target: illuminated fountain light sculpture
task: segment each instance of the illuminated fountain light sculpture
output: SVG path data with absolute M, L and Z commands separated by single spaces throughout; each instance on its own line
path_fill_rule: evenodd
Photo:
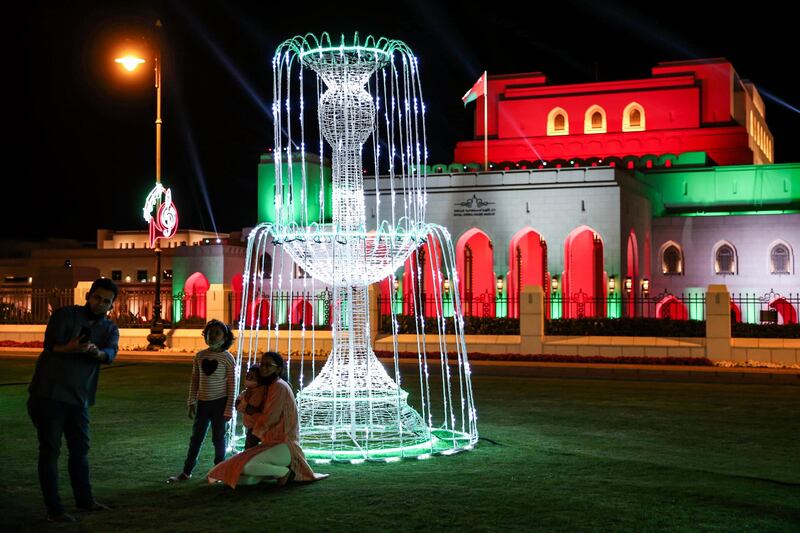
M 274 55 L 275 193 L 276 222 L 257 226 L 249 235 L 240 317 L 239 368 L 256 360 L 258 352 L 277 348 L 281 332 L 274 317 L 281 305 L 275 296 L 288 276 L 282 272 L 284 252 L 309 276 L 313 291 L 320 282 L 330 296 L 332 349 L 324 365 L 317 365 L 317 331 L 303 323 L 301 336 L 288 337 L 289 369 L 299 366 L 299 391 L 297 395 L 302 446 L 309 457 L 322 461 L 396 460 L 402 457 L 423 458 L 472 448 L 478 437 L 468 361 L 465 347 L 452 242 L 445 227 L 425 223 L 426 193 L 425 109 L 423 105 L 417 59 L 402 41 L 370 38 L 332 43 L 327 33 L 318 38 L 310 34 L 285 41 Z M 394 359 L 390 374 L 374 354 L 370 332 L 370 285 L 382 282 L 392 288 L 397 270 L 405 264 L 412 265 L 411 287 L 405 287 L 406 309 L 413 309 L 415 332 L 411 337 L 419 367 L 409 382 L 418 389 L 413 399 L 402 387 L 394 290 L 384 308 L 391 308 Z M 304 125 L 307 102 L 317 103 L 319 152 L 325 158 L 329 144 L 332 164 L 332 223 L 324 222 L 325 186 L 311 183 L 307 175 L 306 143 L 317 127 Z M 423 310 L 428 309 L 439 335 L 425 335 Z M 373 173 L 365 179 L 364 154 Z M 455 294 L 443 294 L 451 279 Z M 420 260 L 420 249 L 429 253 L 428 261 Z M 367 224 L 368 202 L 374 222 Z M 300 354 L 292 355 L 292 338 Z M 266 331 L 258 333 L 263 321 Z M 309 85 L 303 76 L 314 79 Z

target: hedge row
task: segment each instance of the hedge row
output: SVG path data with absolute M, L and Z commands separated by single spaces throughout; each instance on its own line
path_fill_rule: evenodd
M 689 320 L 669 320 L 653 318 L 583 318 L 581 319 L 566 319 L 550 320 L 545 322 L 545 334 L 550 335 L 575 336 L 642 336 L 665 337 L 705 337 L 705 321 Z
M 544 354 L 519 354 L 513 353 L 491 354 L 476 352 L 469 352 L 468 359 L 472 361 L 480 360 L 499 361 L 517 361 L 540 362 L 612 364 L 617 364 L 695 366 L 715 366 L 714 362 L 704 357 L 661 357 L 627 356 L 612 357 L 608 356 L 591 356 Z M 397 356 L 401 359 L 417 359 L 418 355 L 410 352 L 400 352 Z M 375 351 L 377 357 L 393 358 L 393 353 L 386 351 Z M 455 358 L 457 354 L 448 354 L 450 358 Z M 428 353 L 429 358 L 433 355 Z
M 732 326 L 732 337 L 757 338 L 800 338 L 800 324 L 791 324 L 785 325 L 767 324 L 734 323 Z
M 545 334 L 560 336 L 641 336 L 666 337 L 705 337 L 706 321 L 694 320 L 673 320 L 653 318 L 583 318 L 581 319 L 558 319 L 545 321 Z M 464 317 L 464 333 L 472 335 L 519 335 L 519 320 L 515 318 L 477 317 Z M 732 329 L 732 337 L 767 338 L 800 338 L 800 324 L 785 325 L 734 323 Z M 416 333 L 418 325 L 414 316 L 397 315 L 397 334 Z M 425 318 L 425 332 L 431 334 L 438 333 L 438 324 L 436 318 Z M 391 316 L 381 316 L 379 331 L 386 333 L 392 333 Z M 445 318 L 445 333 L 454 334 L 453 318 Z
M 480 317 L 464 317 L 464 333 L 471 335 L 519 335 L 519 320 L 514 318 Z M 414 316 L 403 315 L 397 315 L 397 334 L 416 333 L 418 326 L 417 320 Z M 429 317 L 424 320 L 426 333 L 434 334 L 439 332 L 438 319 Z M 391 316 L 382 316 L 379 325 L 379 331 L 385 333 L 392 333 Z M 451 334 L 455 333 L 455 326 L 453 318 L 444 318 L 445 333 Z

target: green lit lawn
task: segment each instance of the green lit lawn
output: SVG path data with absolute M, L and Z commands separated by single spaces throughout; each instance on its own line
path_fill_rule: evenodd
M 138 531 L 411 530 L 517 530 L 539 528 L 570 531 L 584 529 L 643 530 L 797 530 L 800 526 L 800 388 L 792 386 L 719 385 L 474 376 L 481 434 L 501 445 L 481 441 L 475 451 L 448 457 L 391 464 L 325 465 L 317 468 L 332 475 L 327 481 L 281 490 L 263 486 L 234 490 L 193 480 L 181 486 L 166 486 L 165 478 L 180 471 L 191 424 L 183 412 L 189 365 L 119 365 L 103 371 L 97 406 L 92 409 L 93 450 L 90 455 L 97 498 L 118 508 L 114 512 L 83 516 L 80 525 L 48 525 L 44 522 L 35 469 L 35 434 L 24 411 L 25 385 L 0 385 L 0 424 L 4 437 L 0 499 L 2 530 Z M 0 383 L 28 381 L 33 361 L 0 360 Z M 69 506 L 72 502 L 65 471 L 62 475 L 62 495 Z M 204 449 L 197 474 L 210 468 L 209 449 Z

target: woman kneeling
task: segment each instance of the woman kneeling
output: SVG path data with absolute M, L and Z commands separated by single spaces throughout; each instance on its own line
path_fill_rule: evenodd
M 221 481 L 234 488 L 239 484 L 250 485 L 269 479 L 276 479 L 279 485 L 284 485 L 291 480 L 304 481 L 313 481 L 327 476 L 314 473 L 306 461 L 299 443 L 299 432 L 296 403 L 290 386 L 282 377 L 285 369 L 283 359 L 275 352 L 267 352 L 263 355 L 259 369 L 261 376 L 260 382 L 267 386 L 266 395 L 261 412 L 256 415 L 252 433 L 261 443 L 229 458 L 215 466 L 207 475 L 210 483 Z

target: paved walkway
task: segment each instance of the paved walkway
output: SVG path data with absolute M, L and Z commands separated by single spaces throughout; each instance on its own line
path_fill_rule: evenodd
M 620 364 L 540 362 L 474 360 L 470 362 L 474 375 L 487 376 L 508 376 L 556 378 L 630 380 L 647 381 L 695 382 L 754 384 L 775 384 L 800 386 L 800 369 L 699 366 Z M 122 363 L 189 363 L 195 354 L 179 352 L 119 351 L 116 361 Z M 16 348 L 0 347 L 0 358 L 36 358 L 40 352 L 41 348 Z M 401 359 L 401 366 L 417 366 L 417 361 L 412 359 Z M 380 358 L 385 363 L 390 363 L 391 359 Z M 436 372 L 437 366 L 432 365 L 431 370 Z

